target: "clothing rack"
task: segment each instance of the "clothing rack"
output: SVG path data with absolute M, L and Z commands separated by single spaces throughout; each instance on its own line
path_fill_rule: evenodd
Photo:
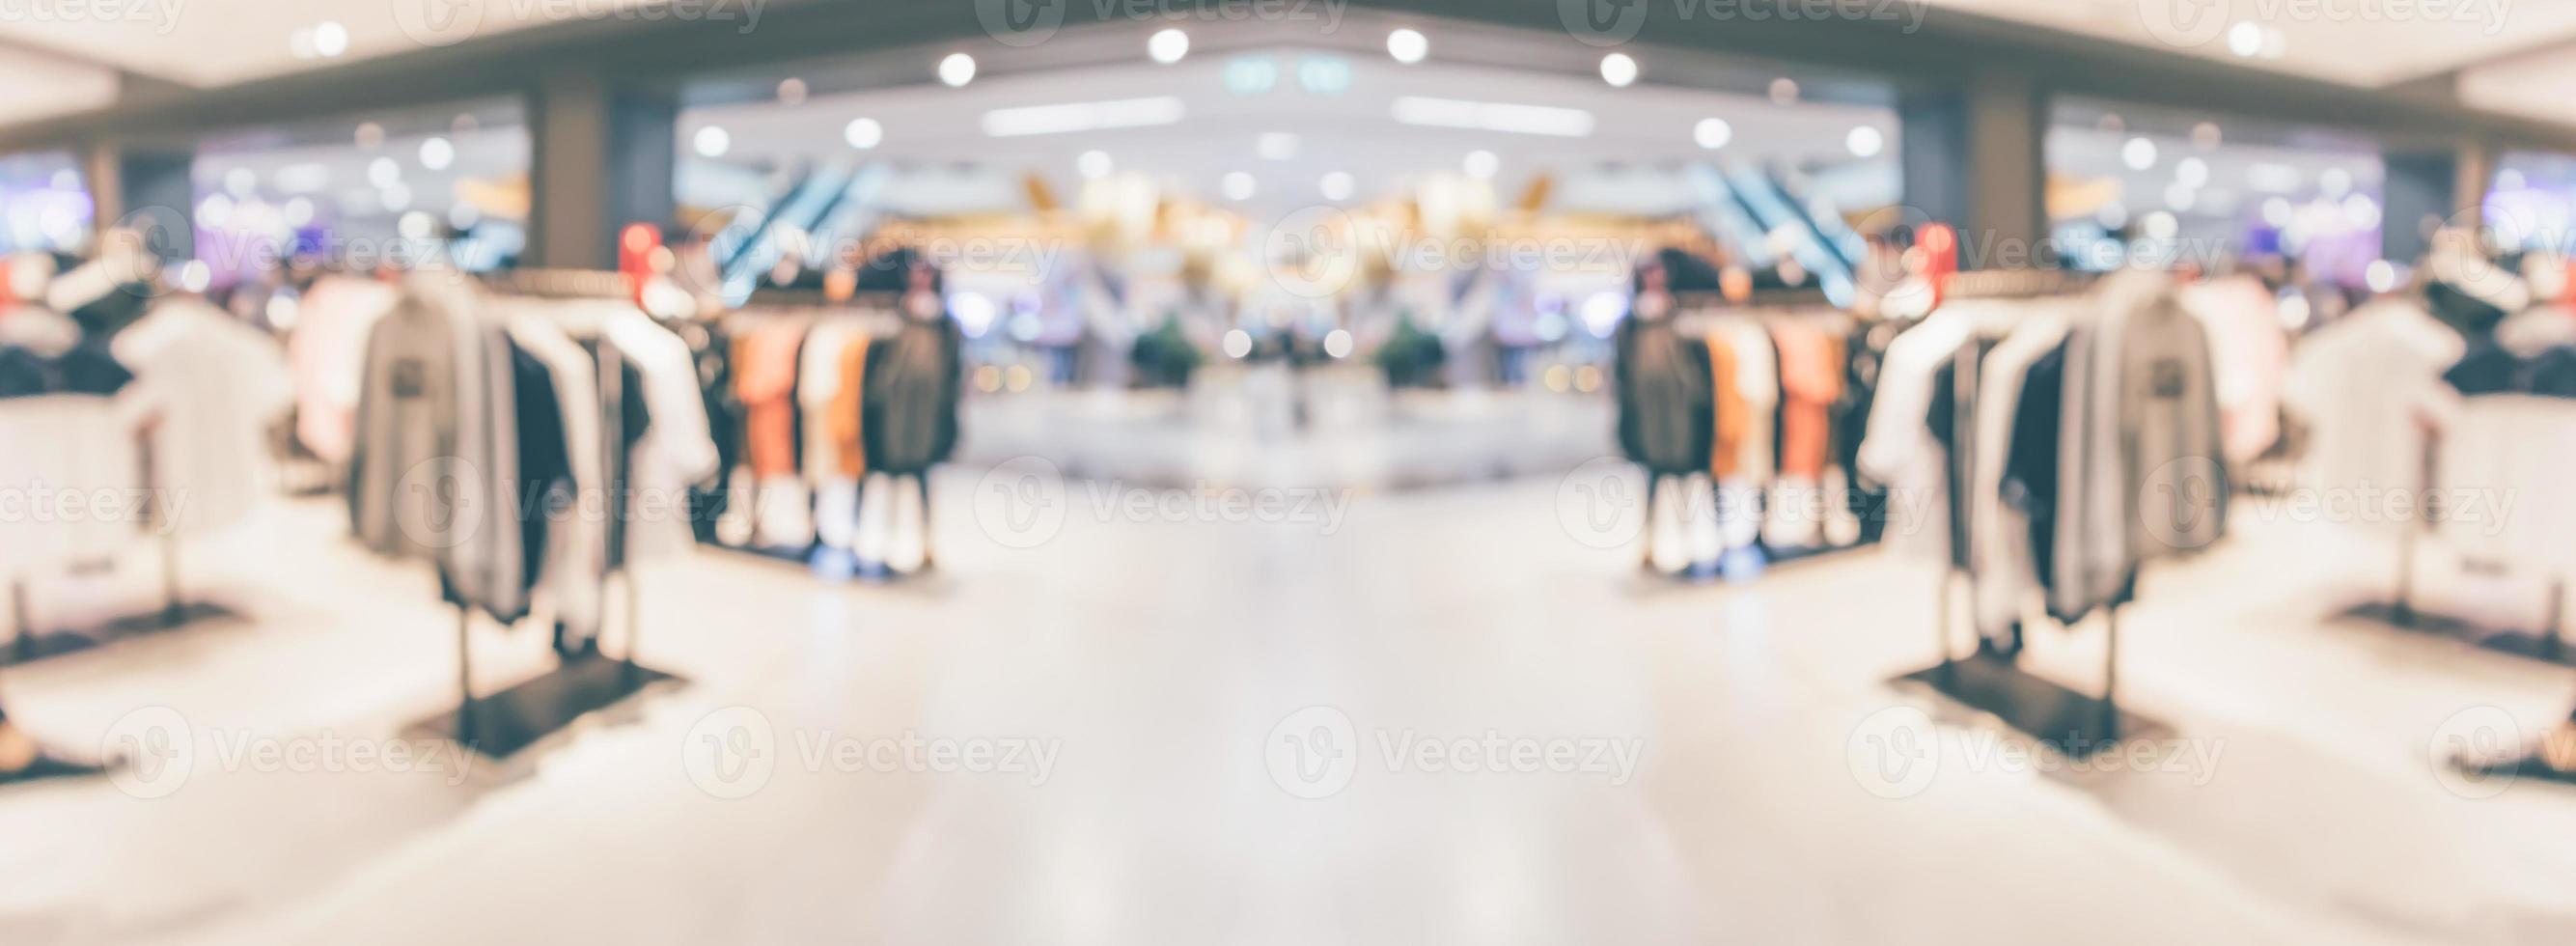
M 617 659 L 590 653 L 561 653 L 556 669 L 487 697 L 478 697 L 473 686 L 471 636 L 474 606 L 461 603 L 457 606 L 458 708 L 412 725 L 408 731 L 444 737 L 493 758 L 506 758 L 592 713 L 618 703 L 650 685 L 682 678 L 644 665 L 638 659 L 640 643 L 640 596 L 637 584 L 621 556 L 618 567 L 605 570 L 600 577 L 600 600 L 604 609 L 612 582 L 622 591 L 623 646 Z M 632 283 L 624 274 L 608 271 L 529 269 L 487 274 L 482 283 L 500 296 L 632 302 Z M 623 361 L 613 344 L 598 343 L 594 368 L 599 391 L 603 459 L 618 457 L 625 445 Z M 597 319 L 557 311 L 548 315 L 576 339 L 602 340 L 606 325 Z M 625 514 L 624 497 L 607 482 L 600 485 L 608 496 L 612 547 L 625 539 L 619 526 Z
M 1899 677 L 1899 681 L 1925 684 L 1953 699 L 1984 712 L 2072 758 L 2084 758 L 2136 736 L 2166 728 L 2162 724 L 2123 712 L 2119 704 L 2119 605 L 2127 600 L 2127 594 L 2100 607 L 2105 634 L 2102 692 L 2098 697 L 2085 695 L 2023 671 L 2015 657 L 1979 643 L 1968 657 L 1958 656 L 1953 625 L 1958 585 L 1965 580 L 1967 610 L 1972 616 L 1980 613 L 1973 560 L 1952 548 L 1943 563 L 1934 619 L 1937 664 Z M 1941 284 L 1941 304 L 1975 300 L 2035 299 L 2081 294 L 2091 286 L 2093 274 L 2060 270 L 1981 270 L 1949 274 Z M 1977 453 L 1975 414 L 1981 380 L 1980 353 L 1973 337 L 1952 355 L 1951 434 L 1947 476 L 1956 485 Z M 1950 516 L 1968 515 L 1954 503 Z
M 161 530 L 156 543 L 161 564 L 163 603 L 158 612 L 116 619 L 86 631 L 39 634 L 30 616 L 25 576 L 10 577 L 12 643 L 7 663 L 23 663 L 104 644 L 120 638 L 179 628 L 189 623 L 237 616 L 233 610 L 215 602 L 186 602 L 179 569 L 180 556 L 177 533 L 166 503 L 156 502 L 150 506 L 150 523 Z M 158 498 L 160 467 L 153 452 L 150 424 L 137 429 L 137 445 L 147 494 Z

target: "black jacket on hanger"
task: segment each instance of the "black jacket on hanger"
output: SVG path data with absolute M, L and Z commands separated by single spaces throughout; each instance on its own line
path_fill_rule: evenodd
M 955 322 L 944 315 L 928 320 L 905 318 L 897 332 L 868 346 L 863 380 L 861 438 L 868 469 L 901 475 L 917 475 L 950 458 L 959 434 L 958 408 L 962 384 L 962 335 Z
M 1704 342 L 1681 337 L 1668 319 L 1643 321 L 1633 317 L 1622 321 L 1614 334 L 1614 376 L 1618 408 L 1617 429 L 1623 454 L 1656 476 L 1709 470 L 1716 438 L 1714 389 L 1711 356 Z

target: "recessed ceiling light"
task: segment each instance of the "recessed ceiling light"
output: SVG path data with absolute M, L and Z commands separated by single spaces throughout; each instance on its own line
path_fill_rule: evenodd
M 698 154 L 707 158 L 720 158 L 728 152 L 730 147 L 730 135 L 723 127 L 710 125 L 700 129 L 693 135 L 693 147 Z
M 319 55 L 315 45 L 313 28 L 309 27 L 298 27 L 290 33 L 289 47 L 293 57 L 300 60 L 311 60 Z
M 1776 104 L 1785 106 L 1795 104 L 1800 98 L 1800 88 L 1797 82 L 1787 77 L 1781 77 L 1773 80 L 1768 87 L 1767 96 Z
M 1186 56 L 1190 45 L 1189 34 L 1177 28 L 1166 28 L 1151 35 L 1148 42 L 1149 57 L 1156 63 L 1165 64 L 1176 63 Z
M 257 174 L 249 168 L 235 168 L 225 174 L 224 189 L 236 198 L 248 198 L 255 194 L 257 187 Z
M 1326 200 L 1337 201 L 1349 200 L 1355 190 L 1355 180 L 1351 174 L 1341 171 L 1333 171 L 1322 176 L 1318 183 L 1319 192 Z
M 1701 147 L 1707 149 L 1716 149 L 1724 147 L 1731 139 L 1732 132 L 1731 125 L 1721 118 L 1710 117 L 1699 120 L 1693 127 L 1693 140 Z
M 776 98 L 782 104 L 794 106 L 800 104 L 807 98 L 809 91 L 807 83 L 800 78 L 791 77 L 781 81 L 776 88 Z
M 369 182 L 379 188 L 389 187 L 401 182 L 401 170 L 399 164 L 389 157 L 379 157 L 369 163 L 367 174 Z
M 2227 31 L 2226 40 L 2229 51 L 2239 57 L 2251 58 L 2261 53 L 2263 41 L 2263 31 L 2261 25 L 2251 21 L 2241 21 L 2232 25 Z
M 399 212 L 409 208 L 412 200 L 412 193 L 406 185 L 398 182 L 382 189 L 381 195 L 383 207 L 389 212 Z
M 1076 159 L 1077 170 L 1085 179 L 1098 179 L 1108 176 L 1114 168 L 1111 156 L 1104 151 L 1095 149 L 1082 152 Z
M 1386 42 L 1386 47 L 1391 57 L 1400 63 L 1409 65 L 1420 62 L 1427 56 L 1428 42 L 1424 34 L 1409 28 L 1400 28 L 1389 32 Z
M 2122 146 L 2121 155 L 2124 164 L 2131 169 L 2142 171 L 2153 167 L 2157 158 L 2157 149 L 2153 141 L 2143 137 L 2132 137 Z
M 1632 84 L 1638 77 L 1640 69 L 1636 60 L 1624 53 L 1613 52 L 1604 56 L 1600 62 L 1599 70 L 1602 77 L 1610 86 L 1623 88 Z
M 2197 188 L 2206 184 L 2210 176 L 2210 168 L 2206 161 L 2196 156 L 2183 158 L 2175 167 L 2175 180 L 2187 187 Z
M 322 21 L 313 28 L 312 40 L 315 51 L 319 56 L 326 58 L 335 58 L 345 53 L 348 48 L 350 37 L 346 27 L 337 21 Z
M 1465 157 L 1463 167 L 1465 173 L 1471 177 L 1481 179 L 1490 179 L 1499 172 L 1499 156 L 1490 150 L 1478 149 L 1468 153 Z
M 2191 139 L 2196 146 L 2204 150 L 2216 149 L 2222 143 L 2222 132 L 2219 126 L 2211 122 L 2202 122 L 2195 125 L 2191 131 Z
M 354 138 L 358 147 L 365 150 L 372 150 L 381 146 L 385 138 L 385 132 L 382 126 L 373 122 L 364 122 L 356 126 Z
M 845 126 L 844 135 L 845 141 L 853 148 L 864 150 L 876 147 L 883 139 L 883 130 L 881 124 L 873 118 L 860 117 L 852 120 Z
M 1221 181 L 1221 192 L 1228 200 L 1239 201 L 1249 200 L 1256 192 L 1257 182 L 1254 176 L 1249 173 L 1235 170 L 1224 175 Z
M 1846 138 L 1846 145 L 1851 154 L 1860 158 L 1870 158 L 1876 156 L 1882 151 L 1884 144 L 1883 134 L 1875 127 L 1863 125 L 1852 128 Z
M 455 156 L 455 149 L 448 139 L 441 137 L 431 137 L 424 141 L 420 147 L 419 158 L 423 167 L 428 170 L 439 171 L 447 169 L 452 163 Z
M 951 87 L 961 87 L 972 81 L 977 71 L 977 64 L 973 57 L 965 53 L 951 53 L 938 63 L 937 74 L 940 81 Z

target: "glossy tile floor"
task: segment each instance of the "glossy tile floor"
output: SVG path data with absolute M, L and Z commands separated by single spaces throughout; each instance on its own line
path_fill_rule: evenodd
M 2330 616 L 2385 589 L 2390 553 L 2327 528 L 2247 514 L 2222 550 L 2151 575 L 2123 625 L 2123 692 L 2178 733 L 2168 756 L 2132 771 L 2076 771 L 2016 754 L 1987 727 L 1882 681 L 1931 659 L 1934 582 L 1926 564 L 1882 552 L 1794 563 L 1744 585 L 1681 587 L 1639 577 L 1630 550 L 1590 548 L 1562 528 L 1554 477 L 1352 497 L 1341 518 L 1158 512 L 1068 485 L 1060 526 L 999 525 L 977 469 L 939 482 L 937 578 L 897 587 L 828 586 L 791 567 L 718 552 L 652 566 L 642 585 L 646 660 L 694 681 L 508 763 L 388 762 L 401 726 L 453 699 L 456 641 L 425 572 L 351 551 L 327 501 L 282 505 L 240 536 L 190 547 L 190 586 L 251 616 L 0 670 L 9 710 L 50 741 L 72 747 L 175 734 L 185 765 L 122 779 L 0 788 L 0 943 L 992 943 L 2566 943 L 2576 938 L 2576 790 L 2458 781 L 2432 760 L 2447 749 L 2536 731 L 2576 699 L 2576 673 Z M 40 590 L 39 621 L 73 624 L 157 595 L 145 554 L 128 571 Z M 2540 589 L 2428 567 L 2428 603 L 2529 620 Z M 2083 690 L 2098 686 L 2099 631 L 2039 634 L 2030 665 Z M 539 635 L 482 628 L 474 645 L 484 689 L 544 667 Z

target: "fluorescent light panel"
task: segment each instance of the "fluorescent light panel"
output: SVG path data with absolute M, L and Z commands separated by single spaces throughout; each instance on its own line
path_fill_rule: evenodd
M 1153 97 L 995 109 L 984 112 L 981 118 L 981 128 L 990 137 L 1010 137 L 1067 133 L 1173 124 L 1181 120 L 1185 111 L 1184 103 L 1176 96 Z
M 1562 137 L 1587 137 L 1594 128 L 1594 115 L 1583 109 L 1506 103 L 1498 103 L 1418 96 L 1399 96 L 1392 103 L 1392 116 L 1399 122 L 1411 125 Z

